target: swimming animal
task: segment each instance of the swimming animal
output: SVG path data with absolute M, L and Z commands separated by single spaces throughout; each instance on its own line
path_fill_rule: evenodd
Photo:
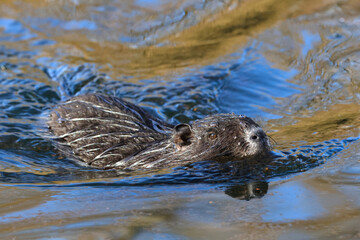
M 55 136 L 57 146 L 67 154 L 75 157 L 90 166 L 105 169 L 142 169 L 167 168 L 205 160 L 220 159 L 240 159 L 265 156 L 271 151 L 271 145 L 268 137 L 259 125 L 250 118 L 242 115 L 228 114 L 218 114 L 206 117 L 195 121 L 190 124 L 184 123 L 173 125 L 153 116 L 141 107 L 116 97 L 93 94 L 74 97 L 60 104 L 51 112 L 48 124 L 49 129 Z

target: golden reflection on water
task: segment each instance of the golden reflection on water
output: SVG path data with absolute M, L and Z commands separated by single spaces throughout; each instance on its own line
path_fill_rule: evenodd
M 230 1 L 227 7 L 192 26 L 181 31 L 171 32 L 167 35 L 156 40 L 154 44 L 142 46 L 134 46 L 116 41 L 109 41 L 106 37 L 93 39 L 81 30 L 71 31 L 66 31 L 53 27 L 46 30 L 57 43 L 46 48 L 41 55 L 52 57 L 60 55 L 66 57 L 66 62 L 74 64 L 93 63 L 102 66 L 102 70 L 112 73 L 111 77 L 115 78 L 122 75 L 141 76 L 141 78 L 150 78 L 155 76 L 173 74 L 187 67 L 195 67 L 199 65 L 207 65 L 212 63 L 218 58 L 234 52 L 245 43 L 249 37 L 267 29 L 282 20 L 322 10 L 335 1 L 324 0 L 318 1 L 306 0 L 302 1 L 292 0 L 282 1 L 272 0 L 248 1 Z M 36 0 L 26 1 L 25 6 L 21 8 L 11 0 L 7 0 L 2 3 L 4 12 L 0 10 L 3 17 L 21 16 L 40 17 L 55 16 L 66 19 L 87 17 L 86 14 L 88 2 L 81 1 L 77 4 L 73 1 L 46 1 Z M 130 1 L 122 1 L 116 4 L 129 8 L 134 7 Z M 123 18 L 110 19 L 106 22 L 110 26 L 116 26 L 116 21 Z M 165 14 L 172 9 L 166 7 L 157 11 Z M 35 31 L 41 37 L 46 38 L 45 32 Z M 145 38 L 148 33 L 146 31 L 142 33 Z M 146 17 L 151 19 L 151 14 Z M 111 64 L 110 69 L 107 63 Z M 127 23 L 117 23 L 123 25 Z M 66 6 L 67 10 L 62 9 Z M 59 48 L 63 51 L 58 52 Z
M 46 202 L 50 200 L 54 192 L 50 191 L 43 191 L 34 189 L 30 189 L 8 186 L 0 186 L 0 192 L 1 196 L 3 196 L 0 200 L 0 216 L 4 216 L 5 214 L 24 211 L 25 210 L 33 208 Z M 0 228 L 5 232 L 10 229 L 5 229 L 3 224 Z M 7 226 L 10 228 L 12 226 Z
M 323 7 L 326 3 L 308 4 L 314 1 L 288 1 L 265 0 L 261 1 L 247 1 L 241 2 L 235 9 L 229 8 L 224 10 L 209 18 L 202 21 L 194 26 L 166 37 L 158 40 L 158 42 L 170 42 L 160 47 L 156 45 L 136 48 L 131 48 L 125 47 L 116 43 L 97 46 L 92 45 L 93 51 L 90 55 L 91 60 L 101 65 L 105 65 L 108 59 L 112 59 L 113 67 L 122 70 L 122 74 L 131 74 L 141 72 L 146 78 L 170 73 L 185 67 L 211 64 L 216 59 L 227 54 L 234 52 L 243 44 L 247 41 L 249 37 L 273 25 L 278 21 L 290 16 L 295 17 L 308 11 L 315 11 Z M 78 44 L 87 45 L 87 38 L 82 42 L 77 41 Z M 63 43 L 63 38 L 58 40 Z M 304 6 L 312 6 L 308 8 L 304 8 Z M 129 62 L 124 62 L 125 58 Z
M 296 123 L 292 125 L 278 126 L 274 126 L 275 132 L 270 134 L 279 144 L 286 148 L 286 143 L 291 141 L 295 142 L 299 142 L 303 141 L 312 144 L 326 140 L 337 139 L 343 139 L 350 136 L 355 137 L 360 136 L 360 106 L 357 104 L 335 104 L 325 111 L 316 112 L 312 117 L 295 118 Z

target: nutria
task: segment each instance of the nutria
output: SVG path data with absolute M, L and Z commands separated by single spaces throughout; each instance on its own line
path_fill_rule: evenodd
M 116 97 L 92 94 L 75 97 L 61 104 L 51 112 L 48 124 L 50 130 L 56 137 L 60 149 L 68 149 L 69 153 L 88 165 L 94 167 L 106 169 L 112 168 L 119 169 L 141 169 L 173 167 L 199 161 L 223 158 L 246 158 L 265 155 L 270 152 L 271 148 L 269 138 L 259 126 L 251 119 L 245 116 L 232 114 L 218 114 L 194 121 L 191 125 L 187 124 L 179 124 L 175 126 L 165 122 L 153 116 L 142 108 Z

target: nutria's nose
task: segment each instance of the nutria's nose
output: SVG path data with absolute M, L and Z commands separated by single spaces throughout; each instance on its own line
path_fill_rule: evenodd
M 258 129 L 255 129 L 249 133 L 248 141 L 255 146 L 262 147 L 266 149 L 271 149 L 271 145 L 269 141 L 269 139 L 265 132 L 260 128 L 256 128 Z
M 267 145 L 268 141 L 267 135 L 265 133 L 262 129 L 258 128 L 250 132 L 248 136 L 249 142 L 250 142 L 254 143 L 259 144 L 263 143 L 261 144 Z
M 258 138 L 258 136 L 254 134 L 254 135 L 251 136 L 252 141 L 253 140 L 257 140 Z
M 262 140 L 260 139 L 264 139 L 266 136 L 264 132 L 260 129 L 256 129 L 255 131 L 251 132 L 250 137 L 250 139 L 253 141 L 257 141 L 255 142 Z

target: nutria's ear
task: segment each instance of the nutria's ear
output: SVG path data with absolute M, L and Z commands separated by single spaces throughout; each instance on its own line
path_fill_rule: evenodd
M 173 139 L 176 146 L 179 151 L 181 151 L 183 150 L 192 143 L 192 139 L 194 135 L 190 125 L 188 124 L 179 124 L 175 126 L 174 131 L 174 135 Z

